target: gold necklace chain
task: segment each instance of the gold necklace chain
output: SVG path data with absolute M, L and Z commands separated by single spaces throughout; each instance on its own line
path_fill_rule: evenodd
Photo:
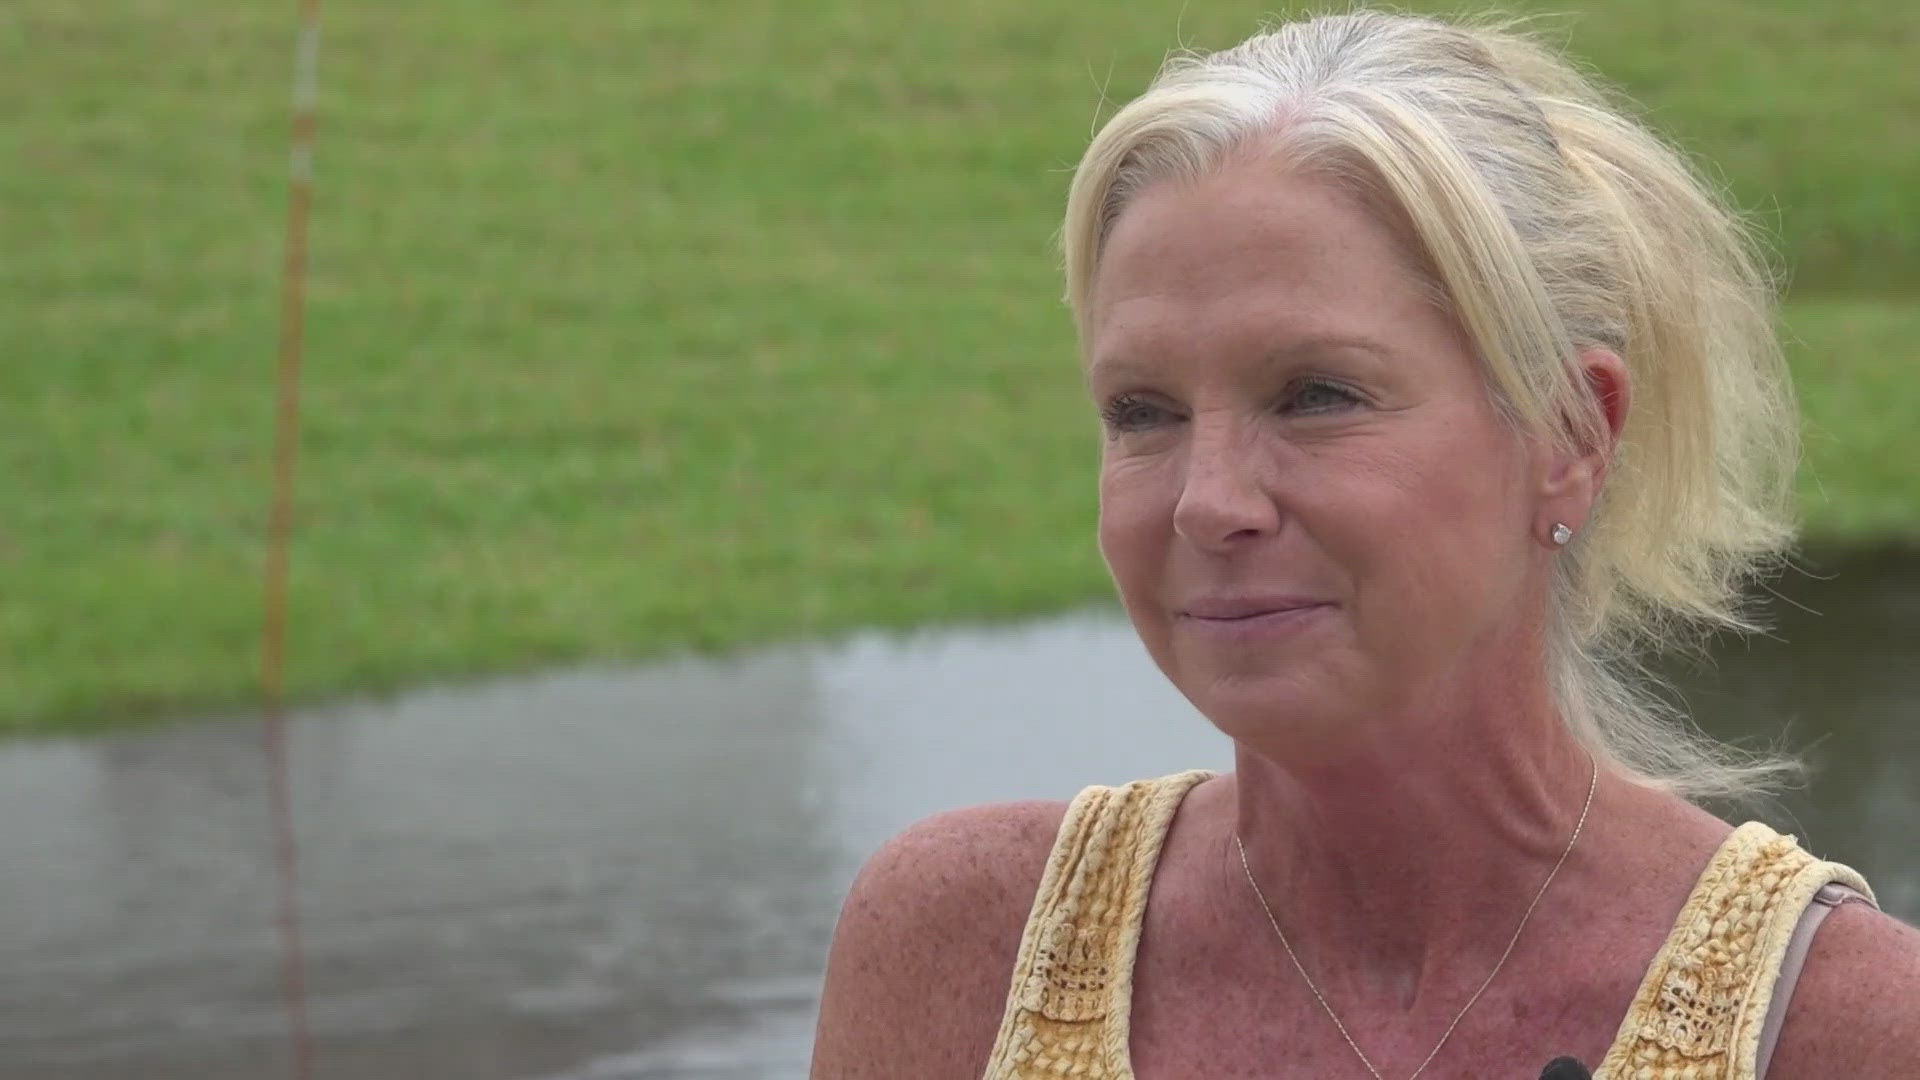
M 1561 855 L 1528 906 L 1500 958 L 1490 973 L 1454 1018 L 1432 1050 L 1407 1080 L 1415 1080 L 1437 1055 L 1461 1021 L 1491 983 L 1513 951 L 1531 915 L 1571 852 L 1580 835 L 1590 809 L 1597 781 L 1597 760 L 1590 755 L 1593 764 L 1588 793 L 1574 831 Z M 1376 1080 L 1385 1080 L 1361 1049 L 1313 982 L 1288 941 L 1250 869 L 1244 845 L 1236 831 L 1234 837 L 1246 876 L 1280 941 L 1304 982 L 1355 1054 Z

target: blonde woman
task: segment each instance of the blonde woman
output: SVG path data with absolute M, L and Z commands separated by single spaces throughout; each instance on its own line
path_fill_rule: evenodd
M 1127 613 L 1160 669 L 1236 746 L 1231 774 L 1185 773 L 1043 802 L 961 809 L 917 824 L 870 859 L 848 898 L 830 955 L 813 1075 L 823 1078 L 1577 1077 L 1710 1078 L 1920 1077 L 1920 933 L 1877 911 L 1865 880 L 1756 822 L 1733 827 L 1692 800 L 1757 792 L 1792 763 L 1734 755 L 1659 712 L 1632 680 L 1634 658 L 1700 628 L 1740 628 L 1738 586 L 1787 546 L 1796 421 L 1762 268 L 1733 218 L 1674 152 L 1620 112 L 1565 62 L 1514 30 L 1363 11 L 1287 24 L 1212 56 L 1181 56 L 1100 131 L 1074 174 L 1063 235 L 1068 291 L 1104 436 L 1099 539 Z M 1097 738 L 1099 717 L 1060 718 Z

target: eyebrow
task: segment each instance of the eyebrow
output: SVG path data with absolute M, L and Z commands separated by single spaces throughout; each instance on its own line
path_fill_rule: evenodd
M 1391 351 L 1383 344 L 1365 336 L 1331 333 L 1313 335 L 1270 349 L 1263 358 L 1267 363 L 1291 358 L 1297 355 L 1338 351 L 1358 351 L 1368 353 L 1381 360 L 1391 359 Z
M 1268 349 L 1263 353 L 1260 361 L 1263 366 L 1273 366 L 1308 355 L 1342 351 L 1356 351 L 1366 353 L 1380 361 L 1389 361 L 1393 352 L 1382 343 L 1363 336 L 1338 333 L 1324 333 L 1307 335 Z M 1095 357 L 1087 366 L 1087 375 L 1090 379 L 1095 372 L 1112 373 L 1145 369 L 1150 362 L 1137 353 L 1128 350 L 1113 358 Z

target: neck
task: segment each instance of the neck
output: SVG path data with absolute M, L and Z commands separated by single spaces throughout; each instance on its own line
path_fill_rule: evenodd
M 1459 1002 L 1463 981 L 1475 987 L 1501 956 L 1532 899 L 1567 847 L 1587 798 L 1593 761 L 1559 721 L 1542 686 L 1529 694 L 1460 702 L 1451 708 L 1373 718 L 1337 755 L 1289 753 L 1240 743 L 1236 756 L 1234 824 L 1255 879 L 1301 962 L 1329 997 L 1383 1009 L 1414 1010 L 1432 990 L 1434 1002 Z M 1250 894 L 1238 849 L 1227 836 L 1222 852 L 1228 887 Z

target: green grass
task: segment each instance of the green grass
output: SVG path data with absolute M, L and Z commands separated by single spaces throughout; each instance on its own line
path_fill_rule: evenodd
M 288 678 L 299 700 L 580 657 L 631 657 L 884 625 L 1036 612 L 1100 594 L 1106 583 L 1090 538 L 1094 449 L 1050 243 L 1068 173 L 1102 105 L 1135 94 L 1171 43 L 1219 47 L 1251 30 L 1266 7 L 1236 0 L 922 3 L 422 0 L 416 3 L 329 3 Z M 256 690 L 292 6 L 172 0 L 13 0 L 0 9 L 0 611 L 0 729 L 53 730 L 246 702 Z M 1920 435 L 1920 83 L 1911 77 L 1920 13 L 1909 1 L 1608 0 L 1561 24 L 1574 51 L 1642 96 L 1656 120 L 1718 166 L 1738 199 L 1777 232 L 1797 288 L 1789 316 L 1809 419 L 1808 514 L 1816 536 L 1858 541 L 1920 534 Z

